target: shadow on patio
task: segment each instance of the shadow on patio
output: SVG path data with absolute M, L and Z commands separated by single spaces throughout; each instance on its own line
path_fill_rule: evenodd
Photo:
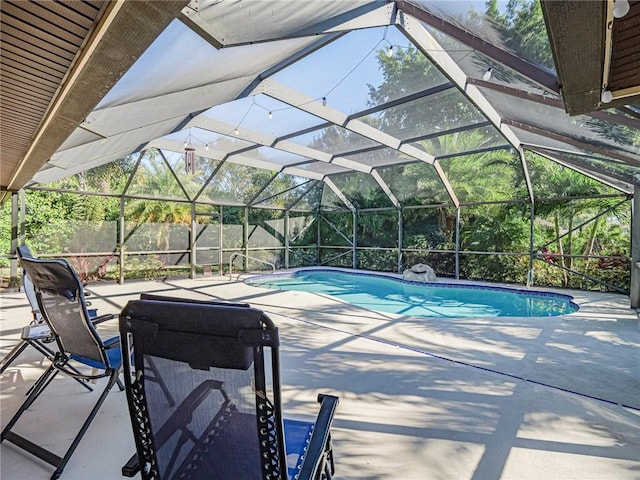
M 640 330 L 636 312 L 627 308 L 628 298 L 616 295 L 575 293 L 582 310 L 568 316 L 543 318 L 441 319 L 405 317 L 369 311 L 319 295 L 259 289 L 218 277 L 166 282 L 145 282 L 91 286 L 92 303 L 101 313 L 116 312 L 141 291 L 188 297 L 246 301 L 266 311 L 281 329 L 284 409 L 290 417 L 310 418 L 317 392 L 336 393 L 341 400 L 334 425 L 337 479 L 459 479 L 463 480 L 508 479 L 631 479 L 640 476 L 640 361 Z M 65 470 L 63 479 L 119 479 L 120 468 L 134 451 L 124 393 L 113 391 Z M 63 450 L 74 430 L 73 420 L 88 404 L 89 393 L 69 379 L 58 377 L 49 391 L 35 403 L 18 427 L 24 434 L 44 438 L 50 448 Z M 45 366 L 36 352 L 28 349 L 1 377 L 2 422 L 6 422 L 24 398 L 25 392 Z M 1 355 L 9 351 L 31 316 L 23 293 L 4 291 L 1 296 L 3 313 Z M 52 468 L 3 442 L 1 476 L 4 480 L 49 479 Z M 115 332 L 118 326 L 114 320 L 99 328 Z

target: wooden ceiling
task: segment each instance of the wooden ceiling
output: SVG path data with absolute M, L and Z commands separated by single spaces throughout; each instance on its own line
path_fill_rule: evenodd
M 620 92 L 634 95 L 637 103 L 640 93 L 640 1 L 631 1 L 629 13 L 622 18 L 613 20 L 612 33 L 612 49 L 611 64 L 608 81 L 608 87 L 613 92 Z
M 125 72 L 187 4 L 187 0 L 146 0 L 124 1 L 88 0 L 1 0 L 0 5 L 0 40 L 2 44 L 0 55 L 0 113 L 0 202 L 7 191 L 18 191 L 44 164 Z
M 105 11 L 108 2 L 100 1 L 32 2 L 7 0 L 0 3 L 1 17 L 0 17 L 2 49 L 0 53 L 0 79 L 2 86 L 0 127 L 2 132 L 0 147 L 2 158 L 0 169 L 1 184 L 6 185 L 17 163 L 27 153 L 30 143 L 54 98 L 75 61 L 80 51 Z

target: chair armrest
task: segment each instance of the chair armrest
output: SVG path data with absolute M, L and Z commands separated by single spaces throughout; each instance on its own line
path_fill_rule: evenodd
M 92 318 L 91 320 L 92 324 L 96 325 L 104 322 L 109 320 L 117 318 L 117 314 L 105 314 Z
M 53 338 L 51 332 L 50 327 L 45 324 L 43 325 L 36 325 L 34 326 L 30 325 L 23 327 L 21 335 L 21 340 L 44 340 Z
M 318 394 L 318 401 L 321 405 L 307 450 L 305 457 L 302 464 L 298 479 L 303 480 L 313 480 L 316 476 L 330 441 L 330 430 L 334 415 L 339 401 L 338 397 L 330 395 Z

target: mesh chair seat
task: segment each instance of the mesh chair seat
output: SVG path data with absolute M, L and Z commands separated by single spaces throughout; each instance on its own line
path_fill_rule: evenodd
M 104 370 L 108 368 L 116 369 L 120 369 L 122 362 L 122 354 L 118 344 L 119 340 L 119 337 L 113 337 L 104 342 L 108 360 L 108 365 L 102 362 L 89 358 L 74 354 L 70 355 L 70 358 L 78 362 L 96 369 L 100 369 Z M 110 346 L 115 346 L 115 348 L 110 348 Z
M 286 450 L 286 461 L 289 478 L 295 478 L 300 471 L 307 451 L 314 427 L 314 423 L 288 419 L 284 419 L 284 431 Z

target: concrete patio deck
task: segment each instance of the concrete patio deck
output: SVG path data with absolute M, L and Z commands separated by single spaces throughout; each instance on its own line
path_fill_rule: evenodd
M 640 324 L 638 312 L 629 308 L 629 298 L 617 295 L 570 291 L 581 310 L 566 316 L 542 318 L 440 319 L 409 317 L 373 312 L 317 294 L 276 291 L 253 287 L 220 276 L 188 280 L 90 285 L 92 304 L 102 313 L 115 313 L 142 291 L 192 298 L 244 301 L 264 310 L 280 328 L 284 411 L 289 417 L 312 418 L 318 408 L 315 399 L 320 391 L 341 396 L 333 430 L 337 479 L 472 480 L 591 480 L 628 480 L 640 478 Z M 122 478 L 119 470 L 134 451 L 125 395 L 114 388 L 62 475 L 63 480 L 113 480 Z M 59 453 L 64 452 L 95 395 L 60 375 L 16 425 L 15 430 Z M 24 393 L 46 366 L 37 352 L 29 348 L 0 378 L 1 419 L 3 427 L 24 399 Z M 4 480 L 48 480 L 54 468 L 4 441 L 1 447 L 0 477 Z M 31 318 L 24 293 L 5 291 L 0 294 L 1 356 L 15 345 L 21 329 Z M 99 326 L 102 333 L 117 332 L 116 320 Z

